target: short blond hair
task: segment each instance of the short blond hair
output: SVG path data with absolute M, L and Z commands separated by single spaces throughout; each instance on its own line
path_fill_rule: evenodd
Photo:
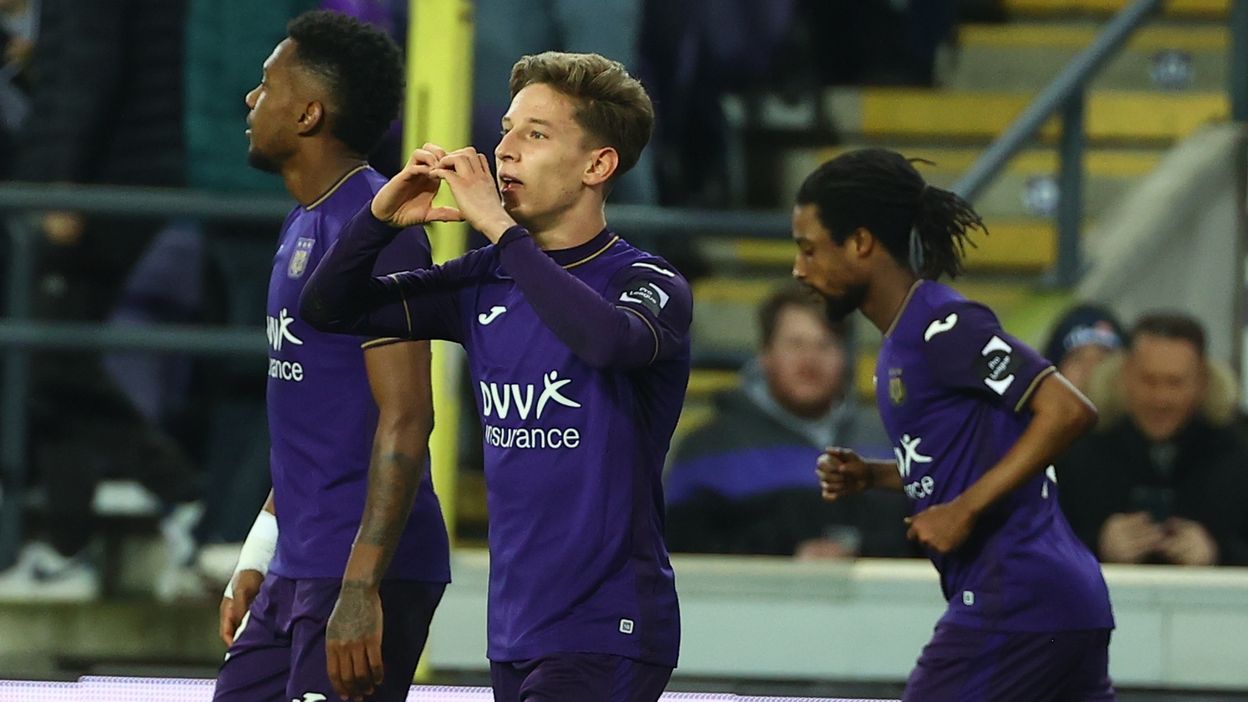
M 510 91 L 513 98 L 525 87 L 535 84 L 544 84 L 578 102 L 574 118 L 593 140 L 615 149 L 619 156 L 619 165 L 615 175 L 622 175 L 636 164 L 653 131 L 654 115 L 652 101 L 640 81 L 630 75 L 622 64 L 593 53 L 570 53 L 549 51 L 540 54 L 523 56 L 513 67 L 510 80 Z

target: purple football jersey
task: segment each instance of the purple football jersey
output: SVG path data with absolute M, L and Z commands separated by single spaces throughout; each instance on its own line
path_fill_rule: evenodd
M 279 531 L 276 554 L 270 570 L 289 579 L 341 578 L 363 513 L 370 456 L 379 414 L 368 384 L 362 347 L 394 341 L 317 332 L 298 318 L 298 301 L 304 285 L 321 257 L 337 240 L 345 224 L 385 182 L 385 177 L 364 166 L 345 176 L 333 190 L 307 207 L 295 207 L 283 225 L 268 290 L 267 331 L 269 354 L 267 401 L 271 446 L 270 463 Z M 427 470 L 387 577 L 434 582 L 449 582 L 449 542 L 438 501 Z M 397 237 L 380 255 L 374 270 L 379 274 L 431 265 L 430 246 L 423 231 L 415 230 Z
M 371 279 L 371 291 L 358 288 L 360 267 L 369 261 L 373 248 L 393 235 L 362 210 L 330 260 L 317 271 L 313 294 L 304 294 L 304 310 L 324 306 L 316 299 L 324 293 L 334 302 L 322 313 L 351 329 L 454 341 L 465 346 L 484 435 L 484 458 L 490 519 L 489 658 L 500 663 L 569 652 L 613 654 L 660 666 L 675 666 L 679 639 L 679 615 L 673 575 L 663 537 L 662 467 L 690 376 L 689 334 L 693 304 L 687 283 L 667 262 L 636 249 L 606 229 L 577 248 L 545 252 L 518 226 L 503 237 L 500 245 L 486 246 L 435 268 Z M 346 309 L 367 296 L 371 310 L 361 321 Z
M 904 490 L 916 514 L 933 505 L 951 502 L 998 462 L 1020 437 L 1031 418 L 1026 406 L 1031 394 L 1054 367 L 1028 346 L 1004 332 L 994 314 L 985 306 L 967 300 L 948 286 L 921 280 L 911 291 L 892 327 L 886 332 L 876 365 L 876 392 L 879 411 L 892 441 Z M 1113 627 L 1107 589 L 1096 559 L 1074 535 L 1058 505 L 1054 470 L 1050 467 L 992 505 L 980 518 L 968 541 L 948 555 L 931 554 L 949 606 L 941 622 L 987 630 L 1006 631 L 1051 631 Z

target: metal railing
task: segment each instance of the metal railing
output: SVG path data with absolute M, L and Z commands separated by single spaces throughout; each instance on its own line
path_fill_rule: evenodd
M 262 327 L 211 327 L 163 324 L 136 326 L 35 321 L 30 319 L 37 231 L 26 218 L 9 216 L 7 229 L 11 243 L 5 276 L 7 297 L 4 319 L 0 321 L 0 348 L 3 352 L 3 385 L 0 389 L 0 470 L 5 490 L 0 503 L 0 569 L 10 562 L 20 542 L 25 487 L 29 421 L 28 408 L 30 354 L 33 349 L 89 350 L 126 350 L 150 352 L 181 352 L 199 356 L 262 356 L 267 352 Z M 235 222 L 272 222 L 276 227 L 293 206 L 289 199 L 276 196 L 244 196 L 160 188 L 4 183 L 0 185 L 0 215 L 24 212 L 66 210 L 92 215 Z M 696 210 L 624 205 L 608 206 L 608 220 L 621 231 L 638 234 L 689 235 L 743 235 L 781 239 L 790 237 L 790 214 L 781 212 Z
M 1162 0 L 1136 0 L 1113 17 L 1093 43 L 1070 62 L 1024 111 L 988 148 L 954 186 L 956 192 L 973 201 L 1005 166 L 1040 130 L 1051 116 L 1060 115 L 1062 125 L 1058 147 L 1059 159 L 1058 183 L 1059 199 L 1055 217 L 1058 234 L 1058 256 L 1054 279 L 1059 286 L 1069 287 L 1077 281 L 1082 271 L 1080 240 L 1083 212 L 1083 160 L 1087 139 L 1084 125 L 1088 83 L 1121 49 L 1133 33 L 1150 19 L 1162 4 Z M 1228 92 L 1232 108 L 1232 118 L 1238 121 L 1248 120 L 1248 0 L 1233 0 L 1230 22 L 1231 48 Z

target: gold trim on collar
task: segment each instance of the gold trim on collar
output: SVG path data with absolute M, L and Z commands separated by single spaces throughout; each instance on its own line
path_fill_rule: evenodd
M 912 285 L 888 328 L 884 333 L 885 337 L 891 335 L 911 300 L 918 287 L 926 280 L 921 278 Z
M 565 269 L 568 269 L 585 264 L 604 253 L 619 240 L 619 236 L 615 235 L 599 250 L 575 262 L 561 266 Z
M 317 207 L 322 204 L 340 188 L 350 177 L 363 170 L 369 168 L 369 164 L 363 164 L 351 170 L 345 174 L 323 194 L 303 209 L 309 211 Z

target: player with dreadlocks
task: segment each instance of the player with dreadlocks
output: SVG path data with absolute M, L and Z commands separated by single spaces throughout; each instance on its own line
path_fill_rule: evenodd
M 793 236 L 799 249 L 792 274 L 826 298 L 830 316 L 843 317 L 857 308 L 884 334 L 875 375 L 878 408 L 894 446 L 896 461 L 865 461 L 847 449 L 829 448 L 816 466 L 826 500 L 873 487 L 902 490 L 913 503 L 907 534 L 925 549 L 939 572 L 948 607 L 908 681 L 904 701 L 1111 700 L 1115 695 L 1108 676 L 1108 644 L 1113 621 L 1107 589 L 1095 558 L 1075 536 L 1059 508 L 1052 460 L 1096 422 L 1096 410 L 1046 359 L 1004 331 L 989 308 L 966 299 L 935 279 L 959 274 L 970 230 L 986 231 L 979 215 L 957 194 L 928 185 L 909 160 L 886 149 L 866 149 L 847 153 L 820 166 L 800 187 L 793 215 Z

